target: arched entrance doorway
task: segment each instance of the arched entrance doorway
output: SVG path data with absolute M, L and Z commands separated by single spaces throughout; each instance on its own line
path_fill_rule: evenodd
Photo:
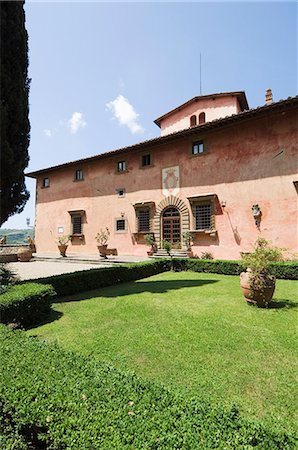
M 165 209 L 162 214 L 162 240 L 167 240 L 165 241 L 171 242 L 174 248 L 181 248 L 181 223 L 180 214 L 179 210 L 175 207 L 172 206 Z

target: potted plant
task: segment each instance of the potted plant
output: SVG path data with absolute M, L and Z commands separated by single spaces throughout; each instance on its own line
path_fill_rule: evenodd
M 97 240 L 99 253 L 101 257 L 106 258 L 107 258 L 106 254 L 107 252 L 108 242 L 110 235 L 109 229 L 107 227 L 104 229 L 102 229 L 96 234 L 95 239 Z
M 62 235 L 64 236 L 59 236 L 57 240 L 58 246 L 58 248 L 62 257 L 66 257 L 66 251 L 68 246 L 67 245 L 70 240 L 71 240 L 71 236 L 69 235 Z
M 155 241 L 154 234 L 150 233 L 151 234 L 146 234 L 144 237 L 146 244 L 151 247 L 151 249 L 147 251 L 148 256 L 152 256 L 157 249 L 156 243 Z
M 193 257 L 193 253 L 191 248 L 192 242 L 192 236 L 190 231 L 188 230 L 182 234 L 183 241 L 185 246 L 186 246 L 187 250 L 187 256 L 189 257 Z
M 240 274 L 240 284 L 245 298 L 248 303 L 256 304 L 259 307 L 267 307 L 272 298 L 274 293 L 276 280 L 274 276 L 270 274 L 270 264 L 275 261 L 278 261 L 282 259 L 282 250 L 276 247 L 270 246 L 270 244 L 265 238 L 258 238 L 253 252 L 242 254 L 242 265 L 247 271 Z

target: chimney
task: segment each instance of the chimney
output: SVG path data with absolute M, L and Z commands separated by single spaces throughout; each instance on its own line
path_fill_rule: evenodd
M 266 101 L 266 105 L 268 105 L 272 104 L 273 100 L 272 93 L 271 89 L 267 89 L 266 91 L 266 95 L 265 97 Z

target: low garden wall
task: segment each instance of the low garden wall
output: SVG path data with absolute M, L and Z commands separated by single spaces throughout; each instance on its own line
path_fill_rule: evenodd
M 30 248 L 29 245 L 23 244 L 2 244 L 4 245 L 0 245 L 0 263 L 13 262 L 19 261 L 18 260 L 17 253 L 19 249 L 23 248 L 28 249 Z

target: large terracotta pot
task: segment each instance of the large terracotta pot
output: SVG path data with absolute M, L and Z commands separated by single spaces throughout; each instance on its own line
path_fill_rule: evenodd
M 60 252 L 60 254 L 62 257 L 66 257 L 66 251 L 68 246 L 64 244 L 60 244 L 62 245 L 58 245 L 58 248 Z
M 247 302 L 250 303 L 255 304 L 259 307 L 267 307 L 273 296 L 275 289 L 275 278 L 271 276 L 269 278 L 264 275 L 262 281 L 266 281 L 265 285 L 262 289 L 252 288 L 250 285 L 251 270 L 249 268 L 247 271 L 240 274 L 240 285 L 242 289 L 243 294 Z
M 28 248 L 20 248 L 17 252 L 17 257 L 20 262 L 29 262 L 32 257 L 32 251 Z
M 98 248 L 100 256 L 104 258 L 107 258 L 106 253 L 107 255 L 107 249 L 108 245 L 106 244 L 102 245 L 98 245 Z

